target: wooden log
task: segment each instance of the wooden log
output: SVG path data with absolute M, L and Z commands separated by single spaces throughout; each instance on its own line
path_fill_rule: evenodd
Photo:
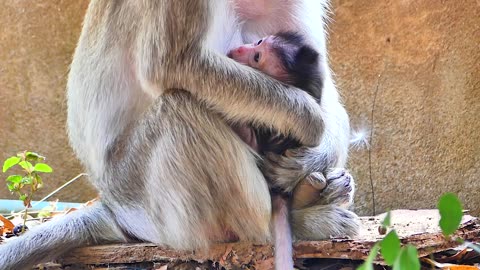
M 257 269 L 272 269 L 273 263 L 273 249 L 271 245 L 257 245 L 250 243 L 238 242 L 232 243 L 213 244 L 209 250 L 195 251 L 179 251 L 144 243 L 107 245 L 79 248 L 61 257 L 58 261 L 63 265 L 102 265 L 131 264 L 149 262 L 184 262 L 193 261 L 201 263 L 212 261 L 228 269 L 248 266 Z M 397 232 L 403 244 L 409 243 L 417 247 L 420 256 L 424 256 L 460 245 L 453 239 L 460 238 L 467 241 L 480 242 L 480 223 L 478 219 L 467 215 L 463 218 L 462 224 L 451 239 L 445 238 L 438 227 L 439 214 L 437 210 L 397 210 L 392 212 L 392 226 Z M 362 229 L 360 235 L 354 239 L 331 239 L 323 241 L 300 241 L 295 244 L 294 250 L 296 259 L 317 258 L 332 258 L 356 260 L 365 260 L 372 246 L 383 237 L 378 229 L 383 219 L 383 215 L 373 217 L 362 217 Z

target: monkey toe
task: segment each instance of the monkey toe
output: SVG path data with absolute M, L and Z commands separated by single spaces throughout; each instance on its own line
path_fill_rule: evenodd
M 327 171 L 327 177 L 326 177 L 328 181 L 332 181 L 336 179 L 338 179 L 344 176 L 346 175 L 344 174 L 348 174 L 348 171 L 343 168 L 332 168 Z
M 350 211 L 334 205 L 317 205 L 307 208 L 295 210 L 292 211 L 292 226 L 295 238 L 299 240 L 320 240 L 327 239 L 331 237 L 353 237 L 359 234 L 360 226 L 360 221 L 357 215 Z
M 327 181 L 325 177 L 322 173 L 316 172 L 314 172 L 307 176 L 306 179 L 314 188 L 318 190 L 322 190 L 326 187 L 327 183 Z
M 353 178 L 349 172 L 344 169 L 340 168 L 330 169 L 327 173 L 327 186 L 320 195 L 320 203 L 325 204 L 331 204 L 346 208 L 350 206 L 353 202 L 353 198 L 355 189 L 355 184 Z

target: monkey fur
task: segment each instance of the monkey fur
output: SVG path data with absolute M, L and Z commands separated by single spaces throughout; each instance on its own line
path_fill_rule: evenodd
M 337 202 L 352 202 L 354 181 L 343 168 L 346 162 L 350 129 L 347 115 L 340 101 L 327 64 L 324 27 L 325 1 L 253 0 L 111 1 L 91 0 L 85 18 L 81 34 L 73 59 L 67 83 L 68 113 L 67 123 L 71 145 L 100 194 L 102 200 L 94 205 L 38 226 L 20 237 L 0 246 L 0 270 L 27 269 L 37 263 L 51 259 L 76 247 L 113 242 L 145 241 L 178 249 L 206 248 L 211 242 L 222 241 L 227 229 L 236 234 L 240 240 L 261 243 L 270 242 L 271 199 L 265 178 L 274 179 L 276 186 L 287 192 L 294 190 L 298 182 L 312 174 L 326 172 L 326 188 L 320 193 L 319 204 L 291 210 L 291 221 L 294 239 L 316 240 L 338 235 L 355 235 L 359 227 L 358 217 Z M 301 31 L 311 45 L 320 52 L 320 69 L 323 86 L 321 103 L 297 88 L 283 84 L 259 72 L 239 64 L 225 56 L 229 49 L 278 31 Z M 255 155 L 228 125 L 228 121 L 267 127 L 297 139 L 304 147 L 293 149 L 288 156 L 272 155 L 267 157 L 263 172 L 257 167 Z M 277 269 L 292 269 L 292 265 L 276 265 Z

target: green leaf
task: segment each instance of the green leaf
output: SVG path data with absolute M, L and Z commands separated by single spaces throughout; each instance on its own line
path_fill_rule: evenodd
M 7 188 L 8 188 L 10 192 L 14 192 L 16 191 L 15 184 L 13 183 L 7 183 Z
M 4 173 L 10 168 L 15 165 L 19 163 L 21 159 L 18 157 L 14 156 L 5 160 L 3 166 L 3 171 Z
M 22 168 L 29 172 L 31 172 L 33 168 L 33 166 L 30 162 L 26 161 L 22 161 L 18 163 Z
M 420 263 L 418 257 L 418 253 L 415 247 L 409 244 L 401 249 L 400 253 L 395 262 L 393 266 L 393 270 L 420 270 Z
M 53 214 L 51 212 L 55 210 L 55 208 L 54 207 L 49 205 L 50 206 L 47 206 L 43 208 L 39 211 L 38 216 L 40 218 L 44 218 L 49 217 Z
M 31 161 L 36 161 L 45 160 L 45 157 L 37 153 L 33 152 L 31 152 L 27 151 L 25 154 L 25 159 Z
M 384 237 L 380 244 L 381 246 L 381 253 L 386 263 L 391 266 L 393 265 L 396 259 L 400 253 L 401 245 L 400 241 L 398 236 L 394 230 L 392 230 Z
M 25 201 L 27 199 L 27 195 L 25 194 L 23 194 L 19 196 L 19 200 Z
M 462 206 L 460 201 L 456 195 L 452 193 L 447 193 L 442 195 L 438 203 L 438 207 L 441 217 L 439 223 L 440 228 L 441 228 L 444 235 L 448 236 L 454 233 L 458 228 L 461 222 L 463 214 L 462 210 Z
M 33 182 L 33 178 L 29 176 L 25 176 L 27 177 L 23 177 L 21 181 L 22 184 L 27 185 L 31 185 Z
M 41 177 L 37 174 L 36 173 L 35 177 L 37 185 L 38 189 L 39 188 L 43 187 L 43 182 Z
M 21 183 L 22 177 L 21 175 L 12 175 L 8 176 L 6 180 L 7 182 L 11 182 L 12 184 L 15 183 Z
M 48 165 L 44 163 L 37 163 L 34 167 L 34 171 L 40 172 L 49 173 L 53 171 L 51 167 Z
M 391 213 L 390 211 L 388 212 L 387 213 L 383 221 L 382 222 L 382 226 L 386 228 L 387 227 L 391 226 Z
M 376 258 L 378 251 L 380 248 L 379 243 L 376 243 L 372 248 L 367 259 L 362 265 L 357 268 L 357 270 L 374 270 L 373 265 L 372 265 L 375 258 Z

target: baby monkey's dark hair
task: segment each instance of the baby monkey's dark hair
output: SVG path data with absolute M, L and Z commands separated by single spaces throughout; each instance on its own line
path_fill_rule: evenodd
M 319 69 L 319 53 L 310 46 L 306 44 L 304 37 L 298 33 L 294 32 L 280 32 L 274 35 L 274 41 L 272 45 L 273 52 L 277 55 L 291 79 L 290 84 L 307 92 L 315 98 L 320 100 L 322 91 L 323 84 Z

